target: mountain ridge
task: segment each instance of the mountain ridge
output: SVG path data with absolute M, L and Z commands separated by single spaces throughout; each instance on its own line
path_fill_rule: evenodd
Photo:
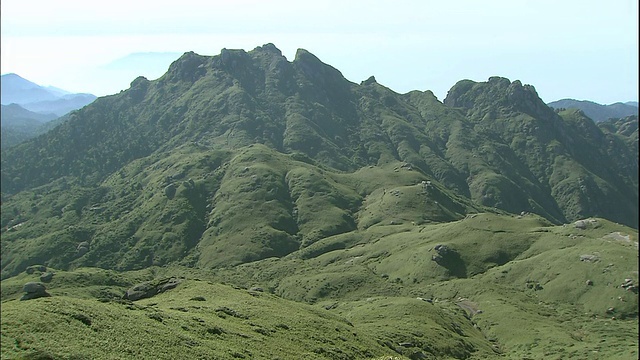
M 53 113 L 59 116 L 64 115 L 70 111 L 80 108 L 92 102 L 97 96 L 86 93 L 70 93 L 67 91 L 53 87 L 44 87 L 23 78 L 17 74 L 12 73 L 2 75 L 2 87 L 1 91 L 2 95 L 2 104 L 7 105 L 14 103 L 19 105 L 30 111 L 38 113 Z
M 548 103 L 548 105 L 556 109 L 567 108 L 573 108 L 581 110 L 589 117 L 596 122 L 599 122 L 607 120 L 611 118 L 623 118 L 629 116 L 638 115 L 638 103 L 633 101 L 624 103 L 618 102 L 606 105 L 599 104 L 592 101 L 569 99 L 562 99 Z
M 261 142 L 286 153 L 301 152 L 323 164 L 342 171 L 353 171 L 360 167 L 394 161 L 406 161 L 477 201 L 485 196 L 482 188 L 471 194 L 473 187 L 465 178 L 469 176 L 469 161 L 452 164 L 444 151 L 448 145 L 415 127 L 439 126 L 437 121 L 431 122 L 418 114 L 415 101 L 434 107 L 460 108 L 454 105 L 467 101 L 466 113 L 446 112 L 467 138 L 459 140 L 460 148 L 472 151 L 463 143 L 484 132 L 488 135 L 504 132 L 491 147 L 500 146 L 505 153 L 501 164 L 517 169 L 523 165 L 513 166 L 527 158 L 527 139 L 515 135 L 528 131 L 535 141 L 554 146 L 567 157 L 580 157 L 578 164 L 606 181 L 614 181 L 615 171 L 597 169 L 589 165 L 589 160 L 598 157 L 609 156 L 594 148 L 588 157 L 566 145 L 569 134 L 591 133 L 594 141 L 605 143 L 608 137 L 598 128 L 583 122 L 580 129 L 569 126 L 538 98 L 533 87 L 501 78 L 492 78 L 486 83 L 461 82 L 453 86 L 443 105 L 428 92 L 398 94 L 378 84 L 360 85 L 349 82 L 335 69 L 323 63 L 305 50 L 299 50 L 291 63 L 272 44 L 249 51 L 224 49 L 219 56 L 205 57 L 188 52 L 173 63 L 165 75 L 152 83 L 142 77 L 133 81 L 130 89 L 121 94 L 102 98 L 92 107 L 77 113 L 76 117 L 88 119 L 109 106 L 111 112 L 129 109 L 134 104 L 141 109 L 126 115 L 131 120 L 111 125 L 115 128 L 129 128 L 122 134 L 139 134 L 121 144 L 130 148 L 129 154 L 150 154 L 156 147 L 165 152 L 175 144 L 204 139 L 211 144 L 225 143 L 233 148 Z M 507 207 L 510 212 L 546 208 L 553 209 L 549 215 L 557 221 L 565 219 L 554 199 L 542 194 L 552 192 L 545 179 L 552 175 L 552 157 L 540 162 L 546 152 L 539 152 L 540 159 L 529 159 L 510 182 L 517 193 L 516 178 L 525 177 L 524 183 L 534 186 L 522 194 L 541 194 L 534 201 L 545 206 L 527 204 L 523 199 Z M 207 116 L 219 118 L 217 123 L 203 122 L 202 111 L 195 103 L 206 104 L 210 86 L 218 92 Z M 479 94 L 486 94 L 471 100 L 463 100 L 465 95 L 455 96 L 463 84 Z M 419 151 L 431 152 L 430 158 L 449 169 L 434 174 L 434 164 L 427 164 Z M 169 85 L 185 94 L 179 97 L 152 91 Z M 485 163 L 481 168 L 495 168 L 489 172 L 504 171 L 497 162 L 493 165 Z M 484 205 L 500 207 L 501 199 L 484 200 Z M 171 124 L 172 120 L 182 119 L 169 131 L 160 130 Z M 528 125 L 521 121 L 509 121 L 509 116 L 522 116 Z M 100 144 L 100 139 L 84 142 L 85 146 Z M 113 170 L 125 163 L 116 161 L 109 169 Z M 52 164 L 46 166 L 65 168 L 64 164 Z M 632 193 L 633 180 L 625 186 Z M 525 146 L 517 153 L 510 147 Z M 3 191 L 11 193 L 10 186 L 3 186 Z M 622 176 L 634 178 L 632 173 L 626 172 Z M 375 128 L 382 137 L 370 132 Z M 373 110 L 382 106 L 391 110 Z M 74 125 L 70 122 L 67 134 Z M 351 146 L 360 143 L 358 150 Z M 627 152 L 618 146 L 619 153 Z
M 358 84 L 346 80 L 339 71 L 301 48 L 289 62 L 272 43 L 250 51 L 225 49 L 213 57 L 186 52 L 157 81 L 138 76 L 127 90 L 94 101 L 45 134 L 2 152 L 0 211 L 3 356 L 108 358 L 110 346 L 81 346 L 98 335 L 139 358 L 211 356 L 227 359 L 248 357 L 315 358 L 435 359 L 542 358 L 637 358 L 638 272 L 637 242 L 638 134 L 637 115 L 595 123 L 580 110 L 554 110 L 542 103 L 532 86 L 496 76 L 483 83 L 464 80 L 454 85 L 443 103 L 428 90 L 399 94 L 370 78 Z M 39 280 L 52 297 L 16 301 Z M 129 296 L 142 291 L 148 299 Z

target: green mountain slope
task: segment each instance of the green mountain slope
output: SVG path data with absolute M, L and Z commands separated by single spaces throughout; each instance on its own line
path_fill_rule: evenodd
M 397 94 L 370 78 L 358 85 L 346 80 L 339 71 L 302 49 L 289 62 L 274 45 L 268 44 L 250 51 L 224 49 L 218 57 L 184 53 L 159 80 L 135 79 L 127 91 L 101 98 L 73 113 L 48 133 L 2 152 L 1 266 L 3 311 L 2 344 L 10 347 L 7 357 L 30 356 L 108 358 L 109 343 L 91 351 L 30 335 L 29 326 L 31 312 L 50 325 L 70 317 L 56 310 L 68 303 L 99 326 L 80 321 L 72 332 L 56 327 L 70 343 L 87 344 L 85 337 L 133 311 L 137 322 L 120 335 L 109 333 L 108 338 L 146 359 L 171 350 L 196 356 L 247 357 L 237 336 L 261 328 L 247 340 L 254 357 L 361 359 L 391 355 L 412 358 L 542 358 L 637 357 L 637 293 L 638 159 L 637 116 L 595 124 L 579 110 L 554 111 L 541 101 L 532 86 L 494 76 L 486 82 L 462 81 L 453 86 L 443 103 L 429 91 Z M 163 277 L 183 277 L 185 286 L 129 305 L 115 300 L 137 282 Z M 183 306 L 194 296 L 211 297 L 244 305 L 214 304 L 247 314 L 254 305 L 272 308 L 273 313 L 236 318 L 225 328 L 211 311 Z M 39 279 L 24 271 L 37 263 L 58 270 L 48 288 L 53 297 L 15 303 L 25 282 Z M 150 347 L 147 340 L 135 340 L 134 333 L 153 333 L 171 346 Z M 263 289 L 257 297 L 219 284 Z M 195 316 L 212 325 L 212 335 L 189 321 Z M 277 320 L 283 316 L 299 317 L 301 328 Z M 593 342 L 608 329 L 609 348 Z M 339 324 L 355 327 L 350 336 Z M 156 321 L 168 326 L 155 329 Z
M 259 142 L 283 153 L 301 152 L 319 164 L 343 171 L 353 171 L 364 166 L 404 161 L 455 191 L 479 203 L 513 212 L 533 211 L 557 222 L 593 215 L 609 216 L 608 210 L 587 205 L 576 208 L 570 203 L 579 203 L 580 186 L 576 181 L 562 191 L 554 190 L 558 185 L 551 179 L 556 161 L 560 169 L 577 167 L 598 177 L 592 181 L 601 185 L 614 184 L 604 193 L 619 192 L 614 197 L 616 205 L 621 193 L 631 194 L 626 203 L 636 203 L 637 173 L 616 171 L 600 152 L 606 140 L 594 125 L 596 145 L 580 146 L 583 129 L 573 127 L 544 105 L 534 92 L 528 96 L 528 88 L 499 78 L 476 84 L 465 82 L 455 85 L 445 103 L 458 109 L 450 111 L 429 92 L 397 94 L 373 81 L 357 85 L 346 81 L 339 72 L 302 49 L 290 63 L 271 44 L 246 53 L 240 50 L 225 50 L 217 57 L 203 57 L 189 52 L 173 64 L 166 75 L 154 82 L 141 78 L 133 82 L 130 89 L 120 94 L 104 98 L 73 115 L 67 126 L 5 156 L 2 168 L 3 192 L 10 193 L 44 184 L 63 176 L 78 177 L 84 184 L 92 186 L 130 161 L 192 141 L 214 148 L 238 148 Z M 637 226 L 637 212 L 612 215 L 614 220 Z M 609 197 L 596 194 L 587 203 L 610 203 Z M 46 148 L 52 155 L 48 157 L 35 157 L 33 148 Z M 615 150 L 626 155 L 630 149 L 620 146 Z M 469 109 L 458 110 L 464 101 Z M 595 155 L 599 162 L 589 161 Z M 473 89 L 465 94 L 464 87 Z

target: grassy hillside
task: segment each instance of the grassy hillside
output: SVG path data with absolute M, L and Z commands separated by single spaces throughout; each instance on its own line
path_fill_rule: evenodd
M 2 280 L 2 358 L 112 358 L 114 352 L 143 358 L 193 356 L 224 358 L 301 358 L 362 359 L 389 356 L 444 359 L 519 358 L 543 359 L 582 358 L 624 359 L 637 357 L 638 272 L 637 231 L 599 219 L 591 219 L 583 225 L 554 226 L 534 215 L 515 216 L 480 213 L 455 222 L 421 225 L 373 225 L 357 239 L 334 235 L 334 245 L 315 242 L 316 252 L 301 250 L 279 259 L 273 258 L 212 271 L 177 266 L 151 267 L 144 270 L 121 272 L 82 267 L 72 271 L 46 269 L 56 274 L 46 286 L 52 296 L 28 301 L 18 301 L 24 283 L 38 280 L 41 272 L 24 273 Z M 142 281 L 172 278 L 181 279 L 179 286 L 150 298 L 132 302 L 119 299 L 129 287 Z M 635 286 L 625 290 L 626 278 Z M 444 258 L 438 261 L 431 260 L 438 253 Z

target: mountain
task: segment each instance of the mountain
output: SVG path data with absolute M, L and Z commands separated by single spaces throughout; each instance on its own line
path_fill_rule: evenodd
M 97 97 L 91 94 L 77 93 L 79 94 L 66 94 L 55 100 L 33 102 L 22 104 L 22 106 L 34 112 L 41 113 L 55 113 L 58 117 L 66 114 L 73 110 L 79 109 L 95 100 Z
M 13 103 L 21 105 L 24 108 L 33 112 L 47 114 L 52 113 L 61 116 L 73 110 L 78 109 L 90 103 L 97 98 L 95 95 L 82 93 L 76 94 L 72 94 L 63 90 L 52 87 L 43 87 L 12 73 L 8 74 L 2 75 L 1 81 L 2 105 L 8 105 Z
M 13 356 L 33 356 L 107 358 L 113 342 L 141 358 L 182 356 L 232 358 L 386 358 L 392 355 L 404 358 L 586 358 L 595 353 L 606 358 L 637 358 L 637 297 L 638 155 L 637 116 L 595 123 L 580 110 L 554 110 L 541 101 L 533 86 L 495 76 L 482 83 L 464 79 L 453 86 L 442 103 L 428 90 L 397 94 L 371 77 L 357 85 L 307 51 L 300 48 L 291 62 L 271 43 L 250 51 L 225 49 L 213 57 L 185 53 L 156 81 L 136 77 L 127 91 L 96 99 L 49 132 L 2 152 L 2 345 Z M 23 285 L 55 273 L 47 288 L 53 296 L 18 303 Z M 94 348 L 82 345 L 93 333 L 107 340 Z M 111 331 L 122 318 L 130 319 L 122 332 Z M 143 292 L 146 298 L 139 300 L 123 295 Z M 170 277 L 180 284 L 165 289 Z M 33 329 L 52 329 L 54 337 Z
M 4 74 L 1 80 L 2 90 L 2 147 L 3 151 L 26 140 L 37 136 L 51 129 L 53 124 L 45 125 L 49 121 L 60 117 L 74 110 L 81 108 L 95 100 L 96 96 L 89 94 L 73 94 L 61 89 L 53 87 L 43 87 L 27 80 L 15 74 Z
M 56 114 L 46 114 L 36 113 L 25 109 L 17 104 L 11 104 L 9 105 L 1 105 L 2 109 L 0 115 L 2 131 L 2 138 L 1 142 L 2 150 L 4 150 L 28 139 L 36 136 L 42 132 L 42 125 L 58 117 Z
M 638 115 L 638 107 L 637 102 L 629 102 L 623 103 L 619 102 L 607 105 L 603 105 L 589 101 L 583 101 L 571 99 L 564 99 L 548 103 L 549 106 L 558 109 L 572 108 L 581 110 L 590 118 L 597 122 L 604 121 L 611 118 L 621 118 L 633 115 Z
M 0 79 L 1 91 L 1 102 L 4 106 L 12 103 L 21 104 L 42 101 L 51 101 L 59 98 L 59 94 L 48 89 L 40 86 L 13 73 L 2 75 Z

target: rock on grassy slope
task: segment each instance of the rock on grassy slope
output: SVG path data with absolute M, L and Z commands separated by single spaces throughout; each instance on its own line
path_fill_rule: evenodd
M 210 271 L 184 267 L 151 267 L 144 270 L 120 272 L 82 267 L 71 272 L 49 269 L 56 274 L 46 286 L 52 297 L 18 302 L 23 283 L 39 280 L 40 272 L 23 273 L 2 281 L 2 336 L 3 356 L 36 354 L 63 357 L 108 358 L 111 351 L 123 351 L 144 358 L 189 354 L 225 358 L 253 357 L 359 359 L 392 356 L 445 359 L 520 358 L 542 359 L 587 358 L 627 359 L 637 357 L 638 272 L 637 231 L 598 218 L 565 226 L 555 226 L 535 215 L 516 216 L 479 213 L 457 221 L 439 224 L 373 225 L 357 235 L 337 235 L 286 256 Z M 171 277 L 182 279 L 176 288 L 133 303 L 119 299 L 127 288 L 143 281 Z M 231 288 L 220 281 L 240 285 Z

